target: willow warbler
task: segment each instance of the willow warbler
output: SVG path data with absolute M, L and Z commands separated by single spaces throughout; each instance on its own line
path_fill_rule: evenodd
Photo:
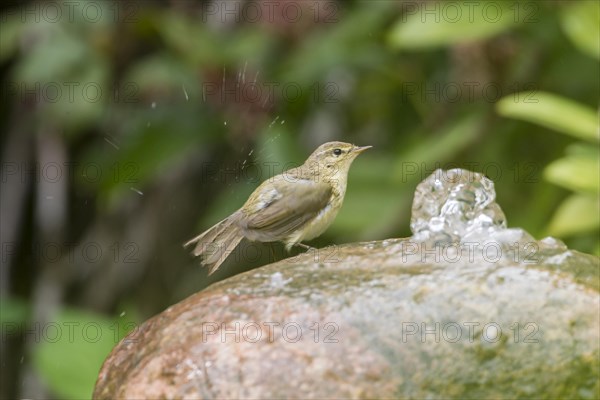
M 252 241 L 265 242 L 284 242 L 288 251 L 294 245 L 305 246 L 300 241 L 312 239 L 320 235 L 330 226 L 342 205 L 346 189 L 349 168 L 356 156 L 372 146 L 360 147 L 342 142 L 328 142 L 318 147 L 301 166 L 290 169 L 263 182 L 250 196 L 243 206 L 231 215 L 184 244 L 184 247 L 196 244 L 192 254 L 196 256 L 202 256 L 202 264 L 209 268 L 209 274 L 214 273 L 244 237 Z

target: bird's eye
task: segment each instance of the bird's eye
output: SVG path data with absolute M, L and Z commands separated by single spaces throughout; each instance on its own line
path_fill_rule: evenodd
M 333 150 L 333 154 L 337 156 L 341 155 L 343 151 L 341 149 L 337 148 Z

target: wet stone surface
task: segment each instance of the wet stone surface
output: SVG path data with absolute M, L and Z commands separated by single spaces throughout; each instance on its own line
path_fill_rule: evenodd
M 516 398 L 600 398 L 599 380 L 600 334 L 599 258 L 568 249 L 553 237 L 536 240 L 520 228 L 507 228 L 505 217 L 495 200 L 493 183 L 482 176 L 465 170 L 437 171 L 416 189 L 411 225 L 414 237 L 344 245 L 312 251 L 229 278 L 176 304 L 150 320 L 113 350 L 99 374 L 94 398 Z

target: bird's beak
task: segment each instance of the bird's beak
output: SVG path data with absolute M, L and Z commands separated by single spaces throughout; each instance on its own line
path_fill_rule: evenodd
M 372 148 L 372 146 L 366 146 L 358 147 L 360 146 L 356 146 L 351 150 L 356 153 L 361 153 L 366 150 Z

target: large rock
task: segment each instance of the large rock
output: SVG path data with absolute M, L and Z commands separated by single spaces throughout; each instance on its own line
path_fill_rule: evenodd
M 416 197 L 413 212 L 413 238 L 344 245 L 309 252 L 222 281 L 172 307 L 146 322 L 136 333 L 119 343 L 105 362 L 95 388 L 94 399 L 135 398 L 500 398 L 533 397 L 556 398 L 599 398 L 600 287 L 599 258 L 566 249 L 561 243 L 551 238 L 535 241 L 520 229 L 507 229 L 500 209 L 493 204 L 493 187 L 476 174 L 449 184 L 428 178 L 417 191 L 430 200 L 443 192 L 449 194 L 428 205 Z M 479 189 L 492 196 L 480 196 Z
M 342 246 L 336 250 L 337 262 L 315 263 L 311 255 L 303 255 L 230 278 L 186 299 L 145 323 L 138 333 L 118 344 L 103 366 L 93 398 L 326 398 L 455 397 L 488 398 L 495 397 L 598 398 L 599 317 L 598 258 L 571 252 L 562 263 L 524 266 L 516 263 L 405 264 L 399 256 L 403 241 L 392 241 Z

